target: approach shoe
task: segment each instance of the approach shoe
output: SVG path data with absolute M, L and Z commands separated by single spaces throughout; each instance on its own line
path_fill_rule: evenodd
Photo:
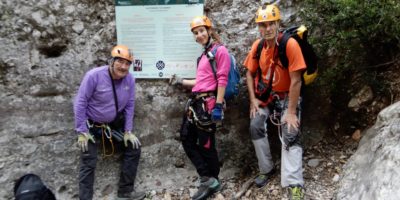
M 209 177 L 201 177 L 201 181 L 200 186 L 198 190 L 194 195 L 192 198 L 192 200 L 202 200 L 206 199 L 210 196 L 216 192 L 220 191 L 222 187 L 218 180 L 212 177 L 208 178 Z
M 302 187 L 298 186 L 292 186 L 288 187 L 288 196 L 289 200 L 304 200 L 304 189 Z
M 141 200 L 145 198 L 146 194 L 145 192 L 133 192 L 131 193 L 118 193 L 116 200 Z
M 254 182 L 258 188 L 261 188 L 265 186 L 268 182 L 268 180 L 270 177 L 275 171 L 275 169 L 272 169 L 269 173 L 265 174 L 260 174 L 255 178 Z
M 262 174 L 258 175 L 255 179 L 254 182 L 258 188 L 261 188 L 265 186 L 268 182 L 268 176 L 264 174 Z

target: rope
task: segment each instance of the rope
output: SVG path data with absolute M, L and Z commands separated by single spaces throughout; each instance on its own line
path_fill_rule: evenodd
M 270 120 L 272 124 L 277 126 L 278 128 L 278 135 L 280 140 L 282 144 L 286 150 L 289 150 L 289 147 L 293 145 L 290 142 L 289 145 L 286 144 L 283 139 L 281 126 L 285 124 L 287 122 L 281 123 L 280 120 L 280 113 L 279 113 L 274 110 L 274 113 L 269 116 Z M 299 128 L 298 132 L 299 136 L 301 134 L 301 130 Z
M 272 124 L 278 127 L 278 135 L 281 142 L 281 143 L 285 148 L 286 149 L 288 148 L 283 139 L 281 126 L 286 123 L 281 123 L 280 121 L 280 117 L 281 117 L 280 113 L 279 113 L 274 110 L 274 111 L 269 117 Z
M 103 124 L 99 126 L 97 125 L 93 125 L 97 128 L 101 128 L 102 132 L 102 141 L 103 157 L 109 157 L 113 155 L 114 153 L 114 147 L 112 139 L 112 132 L 109 126 L 104 124 Z M 110 141 L 111 147 L 112 149 L 111 154 L 107 154 L 105 146 L 105 137 Z

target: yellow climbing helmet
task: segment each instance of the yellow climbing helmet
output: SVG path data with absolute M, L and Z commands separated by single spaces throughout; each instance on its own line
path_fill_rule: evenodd
M 133 62 L 133 56 L 132 52 L 127 46 L 123 45 L 117 45 L 112 49 L 111 54 L 111 56 L 114 58 L 119 57 L 117 58 L 122 58 L 128 60 L 129 62 Z
M 280 12 L 277 6 L 273 4 L 269 5 L 265 5 L 259 8 L 256 13 L 255 22 L 258 23 L 263 22 L 276 21 L 281 19 L 280 16 Z
M 196 16 L 196 17 L 192 19 L 191 24 L 190 22 L 191 31 L 193 31 L 193 29 L 198 27 L 200 26 L 204 26 L 208 28 L 211 28 L 212 26 L 212 24 L 210 20 L 207 16 Z

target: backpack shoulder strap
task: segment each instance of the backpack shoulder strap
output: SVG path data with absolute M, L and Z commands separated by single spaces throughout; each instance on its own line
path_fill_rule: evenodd
M 265 39 L 260 39 L 260 40 L 257 46 L 256 53 L 255 57 L 254 58 L 258 60 L 258 64 L 257 73 L 259 77 L 259 80 L 261 80 L 261 72 L 262 74 L 261 69 L 259 63 L 259 62 L 261 55 L 262 50 L 264 46 Z
M 216 45 L 211 51 L 214 56 L 216 55 L 218 48 L 222 45 Z
M 283 31 L 281 36 L 279 40 L 278 41 L 279 45 L 278 48 L 278 52 L 279 58 L 284 68 L 287 68 L 289 65 L 288 59 L 286 53 L 286 48 L 288 40 L 296 34 L 299 27 L 300 26 L 293 26 Z M 296 40 L 296 41 L 298 40 L 294 37 Z
M 215 61 L 215 56 L 217 52 L 217 49 L 222 45 L 216 45 L 216 46 L 209 51 L 208 51 L 206 55 L 210 63 L 210 65 L 212 69 L 215 80 L 217 80 L 217 76 L 216 74 L 217 68 L 216 59 Z
M 283 34 L 280 41 L 279 40 L 278 52 L 279 58 L 284 68 L 287 68 L 288 66 L 288 59 L 286 55 L 286 46 L 288 41 L 291 36 L 291 34 L 287 32 L 283 32 Z
M 259 60 L 261 56 L 261 52 L 264 46 L 265 39 L 261 39 L 258 44 L 256 53 L 255 57 L 258 61 Z
M 201 54 L 197 59 L 197 63 L 196 68 L 198 68 L 199 63 L 203 54 Z

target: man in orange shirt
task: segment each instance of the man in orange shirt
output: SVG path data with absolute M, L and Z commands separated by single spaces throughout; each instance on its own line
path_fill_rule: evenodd
M 246 58 L 243 65 L 248 69 L 246 74 L 250 103 L 250 130 L 252 141 L 254 145 L 258 162 L 260 173 L 255 180 L 255 184 L 259 187 L 263 187 L 267 184 L 269 176 L 273 173 L 274 169 L 267 133 L 267 120 L 271 117 L 280 120 L 282 133 L 280 135 L 282 146 L 281 177 L 281 186 L 287 189 L 290 199 L 304 199 L 303 188 L 302 155 L 303 151 L 300 142 L 299 132 L 300 124 L 300 118 L 299 114 L 301 98 L 300 93 L 302 82 L 301 77 L 302 71 L 306 69 L 306 65 L 299 45 L 295 39 L 291 38 L 287 41 L 286 53 L 289 63 L 287 68 L 283 67 L 279 59 L 278 52 L 279 40 L 281 36 L 279 32 L 280 20 L 280 12 L 277 6 L 273 5 L 264 5 L 258 9 L 255 20 L 262 39 L 256 40 Z M 257 55 L 258 43 L 263 42 L 261 53 Z M 269 90 L 269 85 L 272 85 Z

